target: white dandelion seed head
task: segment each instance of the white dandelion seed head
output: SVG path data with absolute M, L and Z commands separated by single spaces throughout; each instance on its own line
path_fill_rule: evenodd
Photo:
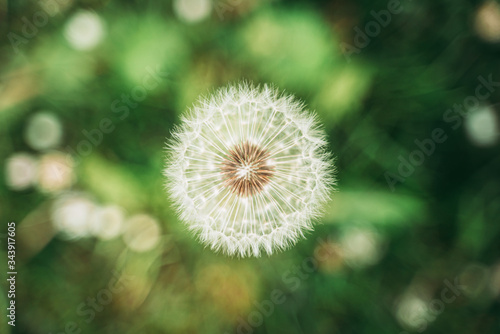
M 167 178 L 166 186 L 182 220 L 198 237 L 200 241 L 214 250 L 237 256 L 259 256 L 264 252 L 268 254 L 291 247 L 307 231 L 312 229 L 312 220 L 320 214 L 322 206 L 327 200 L 334 183 L 332 157 L 325 149 L 326 142 L 324 133 L 319 127 L 316 116 L 304 110 L 304 105 L 291 96 L 280 95 L 277 90 L 266 85 L 257 87 L 244 83 L 220 89 L 211 96 L 201 99 L 182 119 L 182 124 L 173 131 L 173 137 L 167 145 L 168 157 L 164 173 Z

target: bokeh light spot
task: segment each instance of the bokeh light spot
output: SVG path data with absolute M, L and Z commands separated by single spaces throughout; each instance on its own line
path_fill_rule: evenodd
M 37 172 L 37 162 L 36 158 L 28 154 L 24 153 L 15 153 L 10 157 L 6 160 L 5 173 L 6 179 L 6 183 L 8 187 L 14 190 L 23 190 L 33 185 L 36 180 Z
M 95 208 L 95 203 L 86 196 L 82 194 L 65 194 L 56 200 L 53 205 L 52 212 L 52 218 L 54 226 L 61 234 L 64 237 L 68 239 L 75 239 L 89 236 L 90 232 L 90 219 Z
M 478 35 L 485 41 L 495 43 L 500 41 L 500 5 L 493 1 L 486 1 L 477 11 L 475 17 L 474 27 Z
M 41 156 L 38 173 L 38 187 L 44 192 L 57 192 L 68 188 L 75 182 L 74 166 L 74 162 L 70 155 L 65 154 L 58 152 L 52 152 Z
M 116 237 L 121 233 L 123 229 L 124 219 L 124 211 L 121 207 L 112 205 L 98 208 L 94 211 L 92 218 L 90 223 L 91 227 L 92 234 L 99 238 L 103 240 L 108 240 L 112 239 Z
M 60 144 L 62 136 L 62 127 L 60 122 L 57 117 L 50 113 L 44 112 L 39 112 L 32 116 L 28 121 L 24 134 L 27 144 L 35 150 L 44 150 L 56 147 Z
M 87 11 L 80 11 L 70 18 L 65 27 L 64 31 L 64 35 L 67 40 L 74 49 L 84 51 L 93 49 L 100 43 L 105 34 L 104 25 L 100 17 L 95 13 Z
M 173 8 L 176 15 L 181 19 L 185 21 L 190 23 L 194 23 L 202 20 L 208 17 L 212 10 L 212 4 L 211 0 L 174 0 L 173 4 Z
M 495 144 L 499 136 L 498 121 L 493 109 L 489 107 L 485 107 L 475 111 L 470 111 L 469 117 L 466 118 L 465 125 L 466 130 L 468 135 L 470 139 L 475 145 L 480 146 L 489 146 Z

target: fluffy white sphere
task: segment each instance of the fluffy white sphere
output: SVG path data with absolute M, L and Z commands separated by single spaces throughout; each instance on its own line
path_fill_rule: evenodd
M 211 96 L 201 99 L 182 119 L 182 124 L 173 131 L 173 138 L 167 143 L 168 157 L 164 173 L 167 178 L 166 186 L 182 220 L 198 237 L 200 241 L 213 249 L 230 255 L 247 256 L 260 256 L 263 251 L 269 254 L 293 245 L 308 230 L 312 230 L 312 220 L 319 215 L 322 206 L 328 199 L 334 180 L 331 154 L 325 150 L 325 134 L 319 127 L 314 115 L 304 110 L 304 106 L 293 97 L 283 95 L 266 85 L 261 88 L 245 84 L 220 89 Z

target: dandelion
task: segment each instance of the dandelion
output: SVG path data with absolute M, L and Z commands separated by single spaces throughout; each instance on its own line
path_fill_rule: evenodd
M 269 86 L 257 87 L 247 84 L 222 88 L 210 97 L 201 99 L 182 119 L 182 125 L 175 129 L 167 147 L 168 155 L 166 168 L 164 172 L 167 178 L 166 186 L 182 220 L 197 236 L 201 242 L 216 251 L 221 251 L 229 255 L 248 256 L 259 256 L 264 252 L 268 254 L 285 249 L 296 243 L 308 230 L 312 230 L 312 222 L 318 216 L 330 193 L 334 180 L 331 154 L 326 151 L 325 134 L 319 127 L 314 115 L 304 111 L 304 106 L 293 97 L 282 95 Z

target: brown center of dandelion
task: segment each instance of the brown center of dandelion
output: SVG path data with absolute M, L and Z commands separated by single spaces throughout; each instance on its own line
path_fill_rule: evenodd
M 224 185 L 229 188 L 234 193 L 243 197 L 251 196 L 263 190 L 264 186 L 270 181 L 270 177 L 274 174 L 274 167 L 268 164 L 269 153 L 255 145 L 248 142 L 243 142 L 242 144 L 236 145 L 233 149 L 229 151 L 221 166 L 221 170 L 224 178 Z

